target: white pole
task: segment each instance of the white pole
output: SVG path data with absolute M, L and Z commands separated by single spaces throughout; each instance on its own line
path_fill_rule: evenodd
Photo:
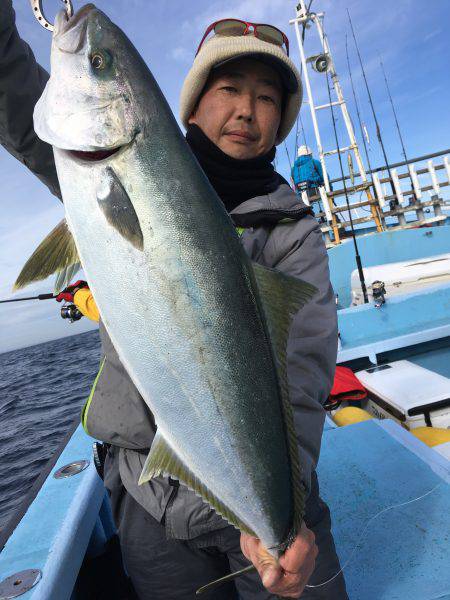
M 410 164 L 408 167 L 409 172 L 413 186 L 413 188 L 415 195 L 418 200 L 422 197 L 422 194 L 419 182 L 417 173 L 416 172 L 413 164 Z
M 434 167 L 433 161 L 428 159 L 427 164 L 428 170 L 430 174 L 431 179 L 433 188 L 436 195 L 439 196 L 440 192 L 440 189 L 436 174 Z
M 379 178 L 377 173 L 373 173 L 372 176 L 373 181 L 377 195 L 379 205 L 381 209 L 385 206 L 385 196 L 383 188 L 381 185 Z
M 327 193 L 323 186 L 318 187 L 324 209 L 325 214 L 328 222 L 332 222 L 332 214 L 331 212 L 328 198 Z
M 320 136 L 312 94 L 307 67 L 302 38 L 300 33 L 298 20 L 294 20 L 294 24 L 299 50 L 305 86 L 307 92 L 312 121 L 318 150 L 319 158 L 322 166 L 324 181 L 327 192 L 331 192 L 328 175 L 324 158 L 322 144 Z M 302 10 L 304 7 L 304 1 L 302 4 Z
M 396 169 L 391 169 L 391 173 L 392 179 L 396 193 L 396 194 L 399 204 L 402 204 L 404 200 L 403 193 L 402 191 L 400 182 Z
M 327 37 L 324 34 L 322 24 L 319 16 L 314 15 L 312 18 L 317 27 L 324 53 L 328 55 L 330 62 L 330 73 L 346 126 L 350 142 L 353 149 L 360 173 L 361 178 L 365 183 L 367 180 L 367 175 L 359 151 L 352 123 L 346 105 L 341 87 L 339 82 Z
M 447 180 L 450 184 L 450 162 L 448 156 L 445 156 L 444 159 L 444 163 L 447 175 Z

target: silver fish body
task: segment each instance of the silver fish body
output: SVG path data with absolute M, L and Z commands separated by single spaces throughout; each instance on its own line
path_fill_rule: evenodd
M 258 536 L 267 547 L 280 547 L 292 532 L 296 516 L 296 479 L 279 375 L 261 298 L 250 261 L 243 250 L 229 216 L 190 151 L 165 100 L 147 66 L 124 34 L 100 11 L 88 5 L 67 23 L 63 13 L 58 16 L 53 37 L 51 77 L 35 111 L 35 129 L 42 139 L 52 144 L 67 218 L 85 273 L 105 326 L 131 378 L 156 418 L 161 455 L 171 454 L 159 471 L 177 475 L 234 524 Z M 152 447 L 147 473 L 143 473 L 143 481 L 157 471 L 158 452 Z

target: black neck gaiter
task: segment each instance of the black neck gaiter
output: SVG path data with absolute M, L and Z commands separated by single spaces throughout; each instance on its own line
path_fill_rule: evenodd
M 256 196 L 267 194 L 276 190 L 280 184 L 287 182 L 274 169 L 272 162 L 275 156 L 275 146 L 265 155 L 250 159 L 236 159 L 227 155 L 210 140 L 197 125 L 191 124 L 187 130 L 186 139 L 192 151 L 196 157 L 213 187 L 229 212 L 245 201 Z

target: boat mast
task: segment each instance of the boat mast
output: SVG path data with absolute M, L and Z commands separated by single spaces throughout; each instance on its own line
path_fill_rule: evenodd
M 303 74 L 317 146 L 319 158 L 323 169 L 325 186 L 327 193 L 331 191 L 328 174 L 325 162 L 325 158 L 330 155 L 337 154 L 337 149 L 324 151 L 317 121 L 317 111 L 336 105 L 340 107 L 346 128 L 350 144 L 346 147 L 338 150 L 342 153 L 349 151 L 353 151 L 362 181 L 367 182 L 366 171 L 361 158 L 353 127 L 333 60 L 329 43 L 324 31 L 322 21 L 325 13 L 310 13 L 306 7 L 305 0 L 300 0 L 297 10 L 296 18 L 289 22 L 294 25 L 299 49 Z M 316 106 L 314 102 L 307 65 L 313 58 L 323 58 L 323 70 L 318 72 L 330 73 L 337 100 L 327 104 Z M 302 36 L 300 32 L 300 24 L 306 25 L 311 20 L 316 27 L 323 51 L 323 56 L 306 58 Z
M 316 142 L 319 160 L 322 166 L 325 190 L 319 188 L 327 219 L 332 225 L 336 244 L 340 242 L 339 230 L 333 212 L 333 195 L 325 159 L 334 154 L 353 153 L 358 166 L 359 176 L 363 182 L 358 191 L 365 191 L 369 201 L 373 200 L 368 179 L 342 89 L 335 67 L 328 39 L 324 32 L 323 23 L 324 13 L 314 13 L 309 11 L 310 3 L 307 8 L 304 0 L 300 0 L 296 10 L 296 18 L 289 22 L 294 25 L 299 49 L 301 65 Z M 320 110 L 333 108 L 334 106 L 339 107 L 345 124 L 349 142 L 347 146 L 328 150 L 324 150 L 318 125 L 317 112 Z M 336 99 L 322 105 L 315 105 L 310 79 L 307 67 L 309 62 L 314 70 L 327 76 L 330 74 Z M 307 58 L 305 54 L 304 41 L 300 31 L 300 24 L 304 28 L 310 22 L 314 23 L 323 53 Z M 377 209 L 371 201 L 371 212 L 378 231 L 383 229 Z M 331 205 L 328 199 L 332 200 Z

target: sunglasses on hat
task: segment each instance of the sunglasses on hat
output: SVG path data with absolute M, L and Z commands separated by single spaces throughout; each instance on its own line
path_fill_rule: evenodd
M 206 38 L 213 30 L 215 34 L 226 36 L 236 36 L 251 35 L 263 41 L 274 44 L 281 47 L 285 46 L 286 53 L 289 57 L 289 42 L 287 36 L 279 29 L 271 25 L 254 23 L 244 21 L 237 19 L 223 19 L 210 24 L 206 30 L 198 47 L 196 54 L 198 54 Z

